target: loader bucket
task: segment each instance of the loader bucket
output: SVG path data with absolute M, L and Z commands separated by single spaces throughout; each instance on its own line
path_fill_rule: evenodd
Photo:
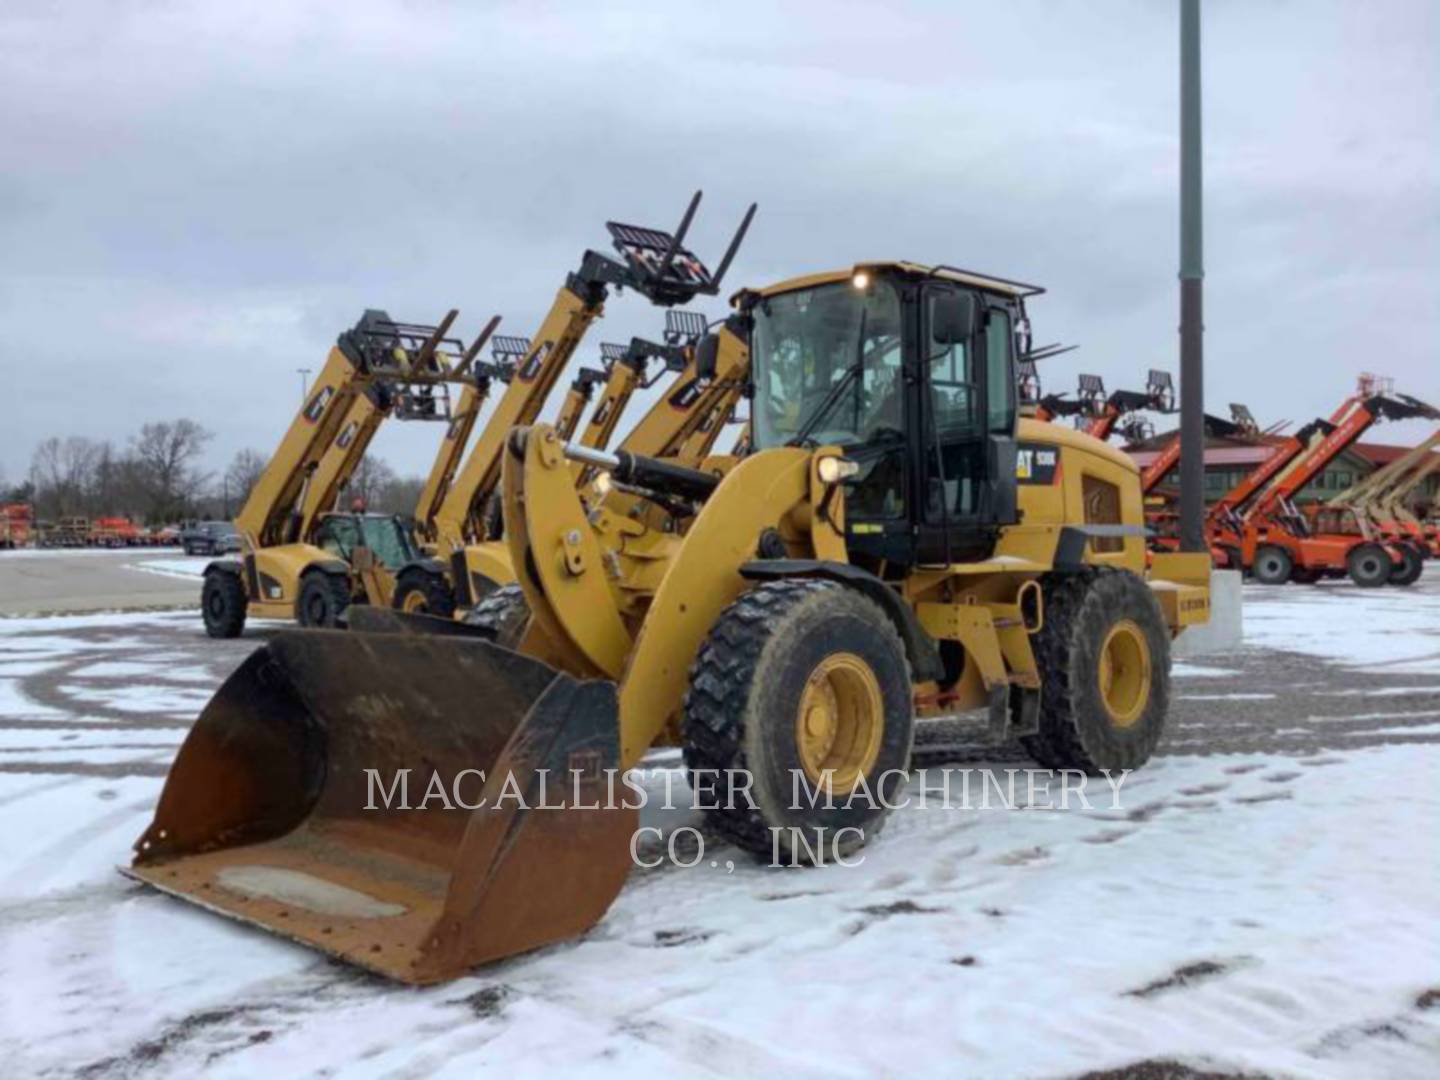
M 283 935 L 406 983 L 429 983 L 455 977 L 475 965 L 578 935 L 600 920 L 627 877 L 638 812 L 606 790 L 620 759 L 614 684 L 578 681 L 532 659 L 472 637 L 299 629 L 283 632 L 243 662 L 201 713 L 171 768 L 152 823 L 136 844 L 133 864 L 122 872 L 186 900 Z

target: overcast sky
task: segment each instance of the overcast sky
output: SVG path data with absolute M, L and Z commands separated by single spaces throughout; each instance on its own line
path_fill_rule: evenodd
M 695 187 L 706 191 L 693 246 L 712 261 L 749 200 L 761 209 L 728 284 L 752 284 L 877 257 L 944 262 L 1045 284 L 1031 312 L 1038 339 L 1082 346 L 1044 369 L 1048 389 L 1069 389 L 1082 369 L 1138 389 L 1149 366 L 1177 369 L 1177 2 L 689 4 L 197 3 L 5 2 L 0 12 L 0 365 L 4 373 L 0 467 L 11 481 L 25 474 L 35 442 L 52 433 L 123 439 L 145 420 L 192 416 L 213 430 L 212 468 L 246 445 L 269 452 L 297 406 L 300 366 L 318 369 L 335 337 L 368 306 L 427 322 L 456 306 L 467 338 L 495 311 L 509 333 L 530 334 L 585 247 L 605 247 L 607 218 L 671 227 Z M 1364 368 L 1395 376 L 1398 388 L 1440 402 L 1440 216 L 1437 197 L 1437 18 L 1434 3 L 1204 0 L 1208 408 L 1244 400 L 1264 423 L 1330 413 Z M 402 472 L 425 470 L 439 435 L 433 426 L 392 423 L 375 444 Z M 599 342 L 659 329 L 660 313 L 631 295 L 614 301 L 581 355 L 591 361 Z M 1371 439 L 1416 442 L 1424 428 L 1393 425 Z

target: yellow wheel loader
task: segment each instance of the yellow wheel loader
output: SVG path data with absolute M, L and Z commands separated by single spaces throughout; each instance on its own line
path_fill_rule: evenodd
M 491 596 L 482 626 L 370 610 L 346 632 L 285 631 L 250 657 L 208 704 L 181 750 L 128 873 L 168 892 L 406 982 L 425 983 L 580 933 L 602 917 L 630 870 L 639 801 L 614 778 L 659 745 L 678 745 L 714 830 L 762 858 L 825 863 L 876 836 L 907 769 L 917 721 L 980 709 L 994 737 L 1019 739 L 1043 765 L 1091 771 L 1140 767 L 1160 740 L 1169 701 L 1170 638 L 1208 616 L 1208 557 L 1156 554 L 1148 574 L 1138 470 L 1124 454 L 1082 433 L 1016 415 L 1015 357 L 1029 348 L 1025 302 L 1041 289 L 949 267 L 877 262 L 738 293 L 723 331 L 749 346 L 751 452 L 694 466 L 622 450 L 611 454 L 567 443 L 545 424 L 513 430 L 502 445 L 504 538 L 519 581 Z M 574 465 L 598 470 L 610 483 L 576 487 Z
M 352 603 L 390 605 L 397 594 L 426 596 L 429 605 L 419 609 L 442 615 L 450 610 L 443 565 L 416 548 L 406 523 L 398 517 L 335 509 L 380 424 L 387 418 L 452 422 L 448 386 L 459 383 L 468 393 L 475 384 L 469 368 L 495 321 L 468 350 L 446 335 L 457 314 L 452 310 L 436 328 L 394 322 L 383 312 L 369 310 L 354 328 L 342 334 L 287 432 L 234 522 L 245 546 L 241 559 L 216 560 L 206 567 L 201 599 L 204 624 L 212 638 L 240 635 L 247 616 L 294 619 L 304 626 L 337 626 Z M 456 348 L 456 356 L 442 351 L 442 345 Z

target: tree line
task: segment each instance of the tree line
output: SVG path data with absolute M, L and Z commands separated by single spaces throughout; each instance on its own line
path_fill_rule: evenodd
M 26 480 L 9 488 L 0 483 L 0 501 L 30 503 L 38 520 L 54 521 L 66 517 L 126 517 L 145 524 L 160 525 L 192 519 L 228 519 L 236 516 L 269 460 L 261 451 L 249 448 L 238 451 L 223 471 L 206 471 L 202 456 L 214 435 L 196 420 L 183 419 L 146 423 L 123 444 L 81 436 L 51 436 L 35 446 Z M 384 459 L 366 454 L 345 493 L 346 507 L 358 497 L 373 511 L 412 514 L 423 481 L 417 477 L 400 477 Z

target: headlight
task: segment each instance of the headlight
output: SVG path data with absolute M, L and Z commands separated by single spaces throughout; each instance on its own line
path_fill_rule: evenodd
M 817 465 L 817 473 L 822 483 L 833 484 L 856 475 L 860 469 L 857 462 L 841 457 L 828 456 L 820 459 Z

